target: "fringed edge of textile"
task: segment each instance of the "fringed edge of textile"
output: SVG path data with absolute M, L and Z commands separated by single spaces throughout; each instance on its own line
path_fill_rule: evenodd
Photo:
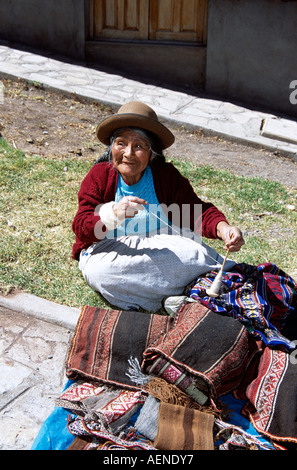
M 211 402 L 214 407 L 219 398 L 214 387 L 212 383 L 205 374 L 196 371 L 184 364 L 183 364 L 169 356 L 168 356 L 162 351 L 157 348 L 150 348 L 143 354 L 144 359 L 141 367 L 145 372 L 148 376 L 153 376 L 150 371 L 150 366 L 145 367 L 146 365 L 146 361 L 149 355 L 154 356 L 154 354 L 161 357 L 171 364 L 175 366 L 184 372 L 189 374 L 194 384 L 195 383 L 195 379 L 202 380 L 207 388 L 207 392 L 202 391 L 198 387 L 197 390 L 203 395 L 205 402 Z
M 220 418 L 222 413 L 210 406 L 205 406 L 201 405 L 195 401 L 187 394 L 174 385 L 169 383 L 163 379 L 158 377 L 152 377 L 145 386 L 145 389 L 148 393 L 161 402 L 178 405 L 193 409 L 213 415 Z

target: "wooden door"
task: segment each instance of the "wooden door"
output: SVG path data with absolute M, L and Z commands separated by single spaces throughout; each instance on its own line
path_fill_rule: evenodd
M 207 16 L 207 8 L 208 0 L 92 0 L 93 6 L 93 37 L 99 39 L 132 40 L 141 40 L 165 42 L 182 42 L 206 44 Z
M 150 0 L 150 14 L 149 39 L 153 40 L 166 41 L 196 42 L 205 43 L 206 21 L 207 8 L 207 1 L 203 0 Z
M 103 38 L 129 40 L 140 40 L 148 38 L 148 26 L 149 4 L 149 0 L 93 0 L 94 4 L 94 32 L 93 34 L 95 38 Z

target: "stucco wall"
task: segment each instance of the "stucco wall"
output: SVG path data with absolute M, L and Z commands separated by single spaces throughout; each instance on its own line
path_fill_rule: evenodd
M 276 112 L 297 116 L 297 104 L 291 103 L 293 96 L 293 91 L 290 87 L 291 82 L 297 79 L 297 1 L 265 0 L 209 0 L 208 45 L 207 56 L 206 91 L 222 96 L 228 99 L 235 99 L 256 106 L 264 106 Z
M 205 84 L 206 50 L 204 46 L 198 47 L 194 47 L 190 45 L 185 45 L 181 46 L 177 45 L 151 44 L 147 42 L 124 43 L 88 41 L 86 45 L 86 58 L 89 62 L 93 62 L 108 71 L 110 70 L 114 72 L 123 74 L 130 78 L 134 78 L 149 83 L 155 83 L 165 87 L 172 87 L 192 92 L 203 88 Z
M 85 28 L 85 0 L 0 0 L 0 39 L 4 39 L 9 41 L 66 55 L 80 60 L 84 58 Z
M 88 7 L 90 0 L 0 0 L 0 39 L 58 53 L 79 60 L 89 59 L 98 65 L 112 66 L 112 57 L 117 65 L 117 72 L 121 73 L 117 59 L 122 57 L 121 71 L 141 72 L 143 79 L 149 80 L 149 76 L 160 79 L 163 85 L 189 86 L 191 91 L 200 89 L 206 83 L 206 91 L 219 97 L 248 104 L 252 107 L 264 107 L 277 113 L 297 116 L 297 0 L 209 0 L 208 37 L 207 48 L 175 48 L 167 45 L 153 46 L 132 44 L 131 48 L 126 44 L 110 44 L 86 42 L 89 19 Z

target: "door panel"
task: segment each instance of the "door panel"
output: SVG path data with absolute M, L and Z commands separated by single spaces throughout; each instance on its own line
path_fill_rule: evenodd
M 146 40 L 166 42 L 193 42 L 202 44 L 206 44 L 207 16 L 207 8 L 208 0 L 92 0 L 93 4 L 93 37 L 101 39 L 106 38 L 122 40 Z
M 94 38 L 129 39 L 147 39 L 148 35 L 149 0 L 94 0 Z
M 206 28 L 207 10 L 207 0 L 151 0 L 149 39 L 165 41 L 174 41 L 197 42 L 204 43 L 204 29 Z

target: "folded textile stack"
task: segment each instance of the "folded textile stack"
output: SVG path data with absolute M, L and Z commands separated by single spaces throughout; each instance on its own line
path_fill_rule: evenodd
M 296 284 L 287 276 L 272 265 L 253 268 L 237 264 L 235 272 L 226 274 L 222 295 L 214 301 L 205 296 L 205 284 L 211 282 L 211 275 L 198 279 L 185 296 L 166 300 L 164 306 L 169 314 L 165 315 L 107 309 L 85 306 L 79 318 L 66 365 L 66 372 L 69 382 L 57 402 L 56 410 L 40 435 L 44 437 L 51 427 L 58 430 L 57 415 L 61 416 L 60 434 L 65 443 L 57 443 L 55 448 L 84 449 L 159 450 L 260 449 L 286 449 L 297 446 L 297 402 L 296 361 L 292 359 L 290 352 L 295 344 L 289 336 L 277 335 L 277 342 L 269 341 L 263 335 L 266 329 L 278 328 L 292 334 L 296 333 Z M 45 447 L 40 436 L 35 443 L 35 449 Z M 67 434 L 63 431 L 67 414 Z M 288 319 L 294 327 L 287 328 Z
M 259 440 L 256 436 L 245 432 L 242 428 L 230 425 L 218 418 L 218 413 L 211 409 L 199 410 L 199 406 L 190 399 L 186 399 L 184 404 L 176 404 L 175 401 L 183 401 L 185 395 L 172 386 L 166 397 L 162 391 L 161 399 L 155 398 L 156 389 L 152 378 L 152 393 L 127 390 L 112 386 L 100 386 L 95 382 L 83 382 L 79 381 L 71 383 L 56 402 L 57 407 L 61 407 L 71 413 L 71 418 L 68 423 L 68 430 L 74 438 L 67 447 L 68 450 L 160 450 L 164 451 L 179 450 L 214 450 L 218 441 L 217 449 L 272 450 L 273 446 L 267 442 Z M 167 388 L 166 382 L 158 378 L 157 389 Z

